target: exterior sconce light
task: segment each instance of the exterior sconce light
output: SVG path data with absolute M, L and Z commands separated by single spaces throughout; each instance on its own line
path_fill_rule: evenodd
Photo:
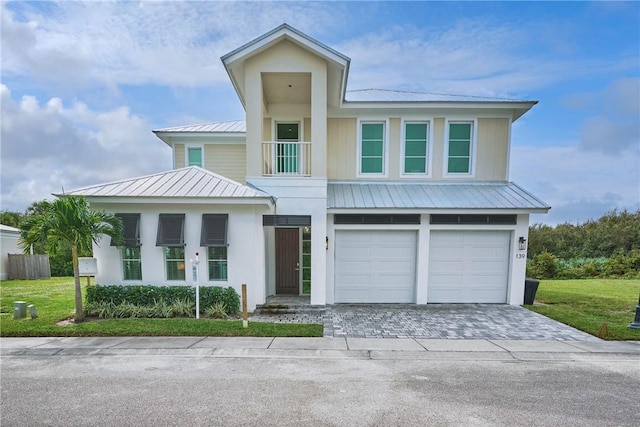
M 326 236 L 326 243 L 325 241 L 326 246 L 326 250 L 328 250 L 329 242 L 328 236 Z
M 519 250 L 524 251 L 522 250 L 526 250 L 527 247 L 526 240 L 523 236 L 519 237 L 518 246 L 519 244 Z

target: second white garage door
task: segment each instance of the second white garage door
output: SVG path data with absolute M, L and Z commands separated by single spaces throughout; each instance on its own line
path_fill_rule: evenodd
M 505 303 L 507 299 L 510 238 L 511 233 L 507 231 L 434 231 L 430 232 L 429 270 L 427 303 Z
M 416 244 L 417 236 L 415 231 L 337 230 L 335 246 L 335 303 L 415 303 L 416 263 Z

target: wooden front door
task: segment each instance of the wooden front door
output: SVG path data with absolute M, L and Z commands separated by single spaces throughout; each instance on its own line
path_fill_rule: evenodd
M 276 272 L 276 295 L 299 295 L 300 262 L 299 255 L 299 228 L 275 228 Z

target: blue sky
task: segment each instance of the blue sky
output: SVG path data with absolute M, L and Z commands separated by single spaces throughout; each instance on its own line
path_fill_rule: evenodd
M 548 215 L 533 215 L 533 223 L 583 222 L 613 209 L 640 210 L 640 3 L 632 2 L 103 2 L 2 2 L 2 85 L 1 208 L 22 211 L 31 203 L 73 188 L 171 169 L 171 150 L 149 131 L 155 128 L 244 118 L 244 112 L 219 59 L 222 55 L 285 22 L 352 58 L 348 89 L 377 88 L 538 100 L 539 104 L 514 124 L 509 177 L 554 207 Z

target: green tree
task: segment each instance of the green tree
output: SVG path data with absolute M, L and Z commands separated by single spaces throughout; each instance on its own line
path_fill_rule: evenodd
M 33 214 L 27 216 L 20 225 L 22 249 L 26 251 L 31 244 L 41 244 L 45 246 L 49 254 L 54 254 L 68 245 L 71 247 L 73 270 L 75 282 L 75 304 L 76 308 L 75 319 L 79 322 L 84 321 L 84 314 L 78 264 L 78 252 L 87 252 L 91 250 L 92 243 L 97 243 L 99 238 L 104 234 L 111 236 L 119 244 L 122 240 L 122 232 L 123 228 L 121 220 L 114 215 L 101 211 L 92 210 L 84 197 L 66 196 L 52 202 L 44 201 L 39 203 Z
M 0 212 L 0 224 L 12 227 L 18 227 L 21 219 L 23 215 L 21 213 L 4 210 Z

